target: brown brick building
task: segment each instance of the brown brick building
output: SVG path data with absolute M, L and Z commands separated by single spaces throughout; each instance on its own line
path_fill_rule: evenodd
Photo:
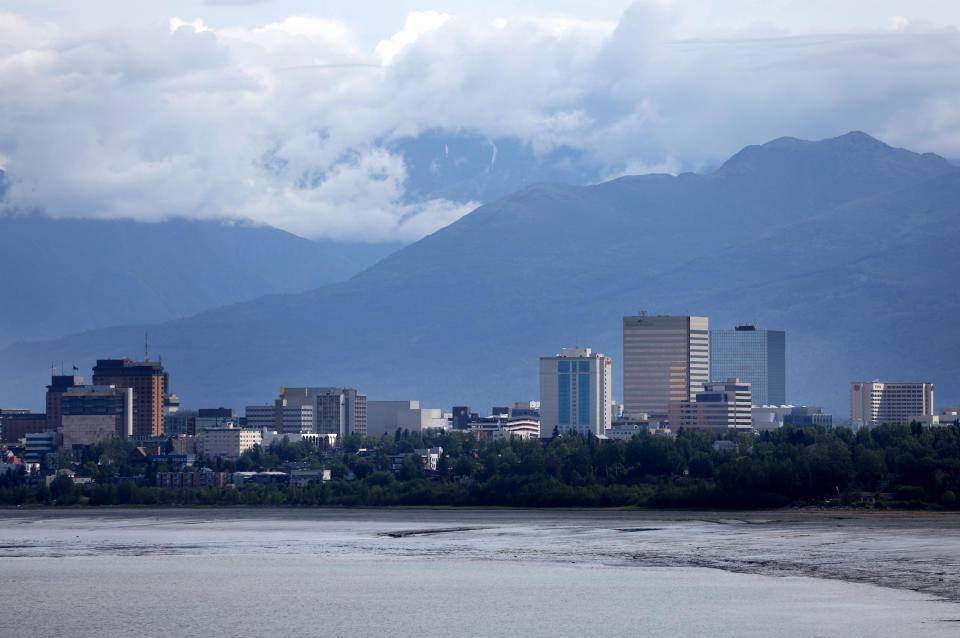
M 161 436 L 163 432 L 164 412 L 164 399 L 168 391 L 168 374 L 159 362 L 135 362 L 131 360 L 122 360 L 109 359 L 99 360 L 93 370 L 93 383 L 99 385 L 113 385 L 119 387 L 133 389 L 133 436 Z
M 51 379 L 51 384 L 47 386 L 46 401 L 46 431 L 57 431 L 62 425 L 62 396 L 70 388 L 81 386 L 85 383 L 82 376 L 70 375 L 54 375 Z

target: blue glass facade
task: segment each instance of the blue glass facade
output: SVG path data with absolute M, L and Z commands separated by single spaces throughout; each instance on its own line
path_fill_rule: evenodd
M 751 328 L 731 330 L 711 330 L 709 347 L 710 377 L 711 382 L 721 382 L 734 377 L 751 384 L 752 401 L 754 405 L 782 405 L 786 403 L 785 380 L 785 331 L 758 330 Z
M 584 363 L 587 363 L 588 372 L 579 374 L 578 377 L 578 424 L 589 427 L 590 423 L 591 408 L 590 399 L 590 385 L 589 362 L 580 362 L 582 371 Z

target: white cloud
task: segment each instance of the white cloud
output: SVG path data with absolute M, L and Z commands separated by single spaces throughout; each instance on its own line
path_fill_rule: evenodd
M 408 166 L 383 142 L 437 128 L 476 133 L 483 139 L 517 138 L 541 154 L 563 146 L 575 149 L 597 174 L 613 176 L 647 170 L 674 172 L 714 166 L 744 145 L 786 135 L 820 138 L 860 128 L 899 145 L 960 158 L 960 83 L 953 67 L 960 54 L 960 36 L 950 23 L 890 1 L 858 17 L 868 27 L 829 35 L 745 0 L 740 4 L 759 11 L 717 17 L 713 2 L 637 4 L 617 22 L 537 15 L 478 20 L 436 12 L 410 13 L 401 31 L 378 45 L 365 45 L 352 26 L 326 17 L 294 16 L 253 26 L 215 27 L 201 17 L 91 30 L 0 13 L 0 156 L 10 184 L 5 200 L 10 207 L 46 210 L 50 215 L 139 218 L 244 216 L 305 235 L 374 240 L 413 239 L 463 215 L 473 204 L 439 198 L 410 202 Z M 502 145 L 489 163 L 496 170 L 507 161 Z
M 384 65 L 390 65 L 398 53 L 404 48 L 415 43 L 422 34 L 438 29 L 452 17 L 450 14 L 445 14 L 432 11 L 410 13 L 407 17 L 403 30 L 393 35 L 391 39 L 380 41 L 375 50 L 380 57 Z

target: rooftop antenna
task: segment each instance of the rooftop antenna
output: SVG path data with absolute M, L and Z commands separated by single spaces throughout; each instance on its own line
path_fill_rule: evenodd
M 149 362 L 148 340 L 148 334 L 149 333 L 145 332 L 144 340 L 145 356 L 145 362 Z
M 638 316 L 642 317 L 646 317 L 648 314 L 647 310 L 644 310 L 642 309 L 638 311 Z

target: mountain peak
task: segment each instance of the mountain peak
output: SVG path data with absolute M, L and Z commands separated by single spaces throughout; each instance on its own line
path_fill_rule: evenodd
M 776 176 L 776 182 L 802 175 L 808 179 L 841 174 L 856 181 L 860 179 L 878 180 L 877 185 L 889 176 L 907 177 L 911 179 L 926 179 L 953 170 L 948 161 L 932 153 L 920 154 L 900 148 L 894 148 L 862 131 L 852 131 L 840 136 L 816 141 L 809 141 L 791 137 L 781 137 L 761 145 L 747 146 L 727 160 L 713 175 L 725 178 L 746 178 L 766 181 Z

